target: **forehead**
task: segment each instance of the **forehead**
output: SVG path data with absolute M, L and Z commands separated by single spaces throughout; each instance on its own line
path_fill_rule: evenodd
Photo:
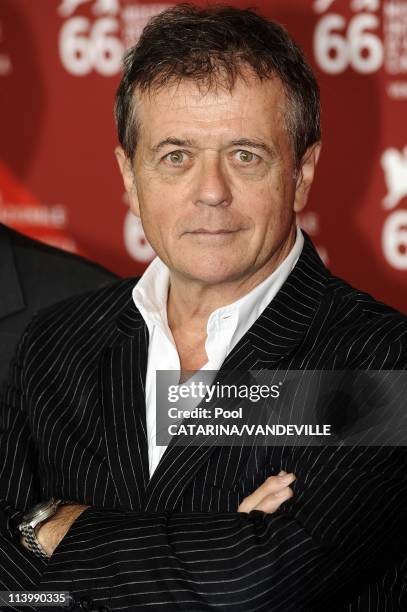
M 186 137 L 202 139 L 214 138 L 222 140 L 222 138 L 250 137 L 268 139 L 275 141 L 286 140 L 284 117 L 286 102 L 285 91 L 280 79 L 276 77 L 261 81 L 258 77 L 249 74 L 243 78 L 238 76 L 231 90 L 221 86 L 210 88 L 202 86 L 191 80 L 184 79 L 144 93 L 135 93 L 138 123 L 140 130 L 139 137 L 145 144 L 154 146 L 155 142 L 164 137 Z

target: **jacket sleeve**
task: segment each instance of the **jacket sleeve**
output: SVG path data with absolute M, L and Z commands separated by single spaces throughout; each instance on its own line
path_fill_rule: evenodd
M 73 590 L 76 599 L 85 596 L 118 610 L 132 609 L 201 611 L 210 610 L 294 612 L 313 610 L 324 601 L 331 604 L 352 588 L 354 579 L 370 581 L 377 570 L 392 561 L 395 554 L 405 554 L 407 479 L 407 450 L 402 447 L 293 447 L 286 450 L 283 468 L 297 474 L 293 497 L 271 515 L 256 511 L 249 513 L 168 513 L 146 514 L 91 507 L 79 516 L 55 551 L 41 581 L 41 588 Z M 398 341 L 367 364 L 372 369 L 405 369 L 405 351 Z
M 244 513 L 173 513 L 147 514 L 90 508 L 80 515 L 56 550 L 45 572 L 41 588 L 68 590 L 72 581 L 75 596 L 112 597 L 113 609 L 140 607 L 156 605 L 157 609 L 209 610 L 214 609 L 239 611 L 256 610 L 297 611 L 302 610 L 326 597 L 333 598 L 362 568 L 374 571 L 378 559 L 382 562 L 398 539 L 405 537 L 407 483 L 396 457 L 380 455 L 370 462 L 370 470 L 347 467 L 331 471 L 305 467 L 298 479 L 298 502 L 271 515 L 258 512 Z M 318 502 L 327 490 L 336 503 L 325 512 L 318 513 Z M 322 486 L 318 485 L 321 478 L 325 479 Z M 407 466 L 403 457 L 404 471 Z
M 21 340 L 15 357 L 10 365 L 9 378 L 2 390 L 0 405 L 0 590 L 33 590 L 39 582 L 47 564 L 35 557 L 21 545 L 16 527 L 25 511 L 41 500 L 38 478 L 38 463 L 37 454 L 31 436 L 25 409 L 25 395 L 23 390 L 22 373 L 23 369 L 22 364 L 26 339 L 28 334 L 28 329 Z M 27 606 L 25 609 L 34 609 Z

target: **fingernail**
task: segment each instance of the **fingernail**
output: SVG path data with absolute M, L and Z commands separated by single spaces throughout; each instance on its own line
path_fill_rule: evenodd
M 283 475 L 287 473 L 285 470 L 281 470 L 278 475 L 279 476 Z

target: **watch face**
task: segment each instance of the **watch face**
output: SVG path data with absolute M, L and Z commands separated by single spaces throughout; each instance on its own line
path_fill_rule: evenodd
M 31 508 L 29 512 L 25 514 L 23 518 L 26 522 L 31 520 L 38 515 L 52 508 L 54 504 L 54 500 L 53 499 L 45 502 L 41 502 L 37 504 L 32 508 Z

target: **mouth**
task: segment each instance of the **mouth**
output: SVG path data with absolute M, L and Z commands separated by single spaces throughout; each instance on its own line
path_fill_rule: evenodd
M 225 229 L 221 229 L 213 230 L 202 228 L 198 228 L 198 229 L 191 231 L 185 233 L 187 233 L 195 235 L 214 235 L 231 234 L 235 233 L 239 231 L 239 229 L 233 230 Z

